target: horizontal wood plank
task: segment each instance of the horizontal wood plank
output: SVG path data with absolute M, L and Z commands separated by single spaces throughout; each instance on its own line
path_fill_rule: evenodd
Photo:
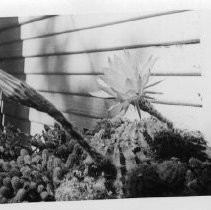
M 159 76 L 161 77 L 152 77 L 152 84 L 154 82 L 153 81 L 157 81 L 164 80 L 159 84 L 151 88 L 149 88 L 149 90 L 158 91 L 164 94 L 159 95 L 155 95 L 155 99 L 167 101 L 187 103 L 192 104 L 190 103 L 197 104 L 201 104 L 202 102 L 202 96 L 201 96 L 203 85 L 203 79 L 198 77 L 165 77 Z
M 32 19 L 31 18 L 25 17 L 19 18 L 19 23 L 20 21 L 21 27 L 19 28 L 13 28 L 0 32 L 0 44 L 3 44 L 20 40 L 32 39 L 33 38 L 38 38 L 64 33 L 84 30 L 118 24 L 128 22 L 146 19 L 160 16 L 169 15 L 185 12 L 191 12 L 184 10 L 177 10 L 175 11 L 169 11 L 154 13 L 139 14 L 133 13 L 135 14 L 128 13 L 124 14 L 106 14 L 90 15 L 92 14 L 86 15 L 69 15 L 51 16 L 47 18 L 32 22 L 28 22 Z M 21 36 L 19 37 L 15 35 L 21 30 Z
M 31 23 L 36 21 L 43 20 L 47 18 L 53 17 L 55 15 L 51 15 L 47 16 L 37 16 L 21 17 L 6 17 L 0 18 L 0 33 L 2 33 L 4 31 L 8 31 L 16 32 L 12 30 L 16 30 L 13 28 L 16 28 L 20 26 L 21 25 L 28 24 L 26 23 Z M 8 34 L 7 32 L 6 33 L 5 35 L 9 35 Z M 14 35 L 13 37 L 15 37 Z
M 26 82 L 32 87 L 39 91 L 44 92 L 60 93 L 64 93 L 74 95 L 80 95 L 89 96 L 89 93 L 93 91 L 99 90 L 96 80 L 98 76 L 88 75 L 75 75 L 67 76 L 49 75 L 45 76 L 41 75 L 26 75 Z M 162 95 L 156 95 L 156 99 L 165 100 L 170 100 L 177 101 L 177 100 L 185 102 L 196 103 L 201 103 L 201 94 L 203 86 L 203 79 L 199 77 L 159 77 L 151 77 L 149 84 L 158 81 L 163 80 L 161 83 L 149 89 L 149 90 L 154 91 L 162 92 Z
M 161 112 L 164 116 L 168 117 L 168 119 L 172 120 L 175 126 L 175 128 L 187 129 L 192 130 L 204 130 L 203 127 L 204 126 L 203 121 L 203 111 L 205 110 L 196 107 L 172 106 L 166 106 L 158 104 L 154 104 L 154 107 Z
M 4 29 L 6 29 L 10 27 L 18 25 L 19 21 L 18 22 L 18 17 L 1 17 L 0 20 L 0 31 Z
M 41 134 L 42 130 L 44 130 L 44 124 L 40 122 L 41 123 L 35 122 L 33 122 L 26 119 L 24 119 L 9 115 L 4 115 L 4 125 L 6 125 L 10 124 L 18 128 L 23 132 L 28 133 L 32 135 L 34 135 L 38 133 Z
M 167 106 L 160 104 L 153 104 L 154 108 L 160 112 L 164 116 L 173 122 L 175 128 L 185 129 L 192 130 L 199 130 L 204 131 L 204 127 L 203 129 L 204 123 L 203 115 L 204 113 L 204 108 L 193 107 L 185 106 L 177 106 L 175 105 Z M 126 117 L 130 119 L 131 120 L 137 119 L 138 120 L 140 119 L 136 111 L 132 106 L 126 114 Z M 142 116 L 142 120 L 143 119 L 150 117 L 148 113 L 144 112 L 141 112 Z
M 41 16 L 30 16 L 22 17 L 18 17 L 19 24 L 22 25 L 27 24 L 31 24 L 35 22 L 38 22 L 43 21 L 50 18 L 56 17 L 58 15 L 45 15 Z
M 162 83 L 150 89 L 165 93 L 156 97 L 162 104 L 153 104 L 159 111 L 175 123 L 176 127 L 200 129 L 202 125 L 201 110 L 202 101 L 201 90 L 203 86 L 203 78 L 199 77 L 201 73 L 201 58 L 202 52 L 200 42 L 200 12 L 190 11 L 168 15 L 161 15 L 151 19 L 147 14 L 145 19 L 138 15 L 122 14 L 116 16 L 104 15 L 96 17 L 95 15 L 81 16 L 59 16 L 49 17 L 34 21 L 26 18 L 11 21 L 7 27 L 17 27 L 9 29 L 0 29 L 0 68 L 17 75 L 37 90 L 54 104 L 71 121 L 80 128 L 93 128 L 99 118 L 105 117 L 107 109 L 113 104 L 113 100 L 106 100 L 88 96 L 90 92 L 97 89 L 96 78 L 98 74 L 102 74 L 102 67 L 108 67 L 108 57 L 112 58 L 114 54 L 122 56 L 122 48 L 130 49 L 131 53 L 140 51 L 144 58 L 152 54 L 159 58 L 153 70 L 152 77 L 153 81 L 164 79 Z M 43 124 L 53 125 L 54 119 L 43 113 L 5 100 L 4 105 L 5 121 L 11 121 L 23 129 L 30 130 L 34 127 L 36 131 L 42 128 Z M 189 104 L 200 106 L 196 107 L 183 106 Z M 170 106 L 166 106 L 164 102 L 169 102 Z
M 164 116 L 166 116 L 173 121 L 176 128 L 195 130 L 203 130 L 203 125 L 204 127 L 203 120 L 203 111 L 204 110 L 193 107 L 187 107 L 169 106 L 165 106 L 154 104 L 155 108 L 161 112 Z M 43 114 L 41 114 L 42 116 L 41 118 L 40 115 L 36 113 L 31 115 L 30 120 L 30 121 L 26 118 L 29 116 L 17 116 L 20 114 L 16 114 L 14 117 L 8 113 L 9 114 L 4 114 L 5 123 L 11 123 L 19 128 L 23 131 L 25 132 L 29 132 L 32 134 L 39 132 L 43 129 L 43 125 L 46 124 L 52 126 L 54 122 L 51 118 L 47 117 L 48 118 L 43 119 Z M 138 118 L 137 114 L 134 110 L 130 110 L 128 114 L 130 119 Z M 77 118 L 71 117 L 72 118 L 68 120 L 70 120 L 74 121 L 80 128 L 82 118 L 81 117 Z M 90 125 L 90 122 L 93 127 L 89 126 L 91 130 L 93 128 L 97 121 L 96 121 L 92 124 L 93 120 L 94 119 L 88 119 L 85 124 Z M 142 113 L 143 118 L 149 117 L 147 113 Z
M 86 116 L 90 118 L 101 118 L 106 116 L 106 113 L 110 106 L 114 104 L 114 101 L 110 99 L 106 100 L 99 98 L 81 96 L 64 94 L 41 92 L 41 96 L 42 95 L 52 103 L 61 111 L 65 113 L 70 113 L 77 114 L 82 116 Z M 14 102 L 8 100 L 4 100 L 4 106 L 5 106 L 7 110 L 11 110 L 15 113 L 20 112 L 17 110 L 20 110 L 27 115 L 28 115 L 28 108 L 24 106 L 18 104 Z
M 108 67 L 108 57 L 113 58 L 114 55 L 119 55 L 122 59 L 123 51 L 114 51 L 112 52 L 105 52 L 85 54 L 50 56 L 39 57 L 12 59 L 0 60 L 0 68 L 10 73 L 15 74 L 21 73 L 30 74 L 80 74 L 78 75 L 87 74 L 102 74 L 103 70 L 103 67 Z M 142 57 L 139 59 L 144 59 L 151 55 L 158 57 L 158 59 L 154 67 L 152 72 L 157 74 L 168 73 L 191 73 L 196 74 L 201 72 L 201 66 L 202 60 L 201 53 L 201 45 L 185 45 L 187 46 L 179 47 L 173 46 L 166 48 L 151 48 L 139 49 L 128 50 L 131 54 L 139 52 Z
M 82 31 L 78 31 L 73 33 L 66 33 L 49 37 L 22 41 L 17 43 L 0 46 L 0 58 L 17 57 L 25 57 L 46 55 L 79 53 L 107 51 L 125 48 L 135 48 L 155 46 L 167 46 L 175 44 L 179 44 L 198 43 L 200 38 L 199 21 L 199 17 L 196 13 L 180 13 L 173 15 L 156 17 L 156 19 L 147 19 L 143 21 L 142 20 L 111 26 Z M 177 24 L 181 22 L 183 24 Z
M 203 104 L 201 103 L 195 103 L 180 101 L 179 100 L 177 101 L 159 100 L 160 99 L 155 100 L 157 99 L 153 100 L 150 100 L 151 103 L 156 104 L 168 105 L 169 107 L 169 105 L 180 106 L 195 107 L 197 107 L 202 108 L 203 106 Z
M 19 128 L 22 132 L 29 133 L 30 133 L 31 127 L 31 122 L 29 120 L 18 118 L 14 116 L 6 115 L 4 114 L 3 120 L 3 124 L 6 126 L 8 125 L 12 125 L 16 127 L 17 128 Z
M 11 113 L 11 110 L 8 110 L 5 108 L 3 113 L 8 116 L 25 120 L 28 120 L 32 122 L 40 123 L 50 125 L 52 126 L 53 125 L 55 121 L 53 118 L 46 114 L 42 112 L 37 111 L 34 109 L 30 108 L 29 113 L 28 115 L 24 115 L 26 114 L 22 112 Z M 99 119 L 91 118 L 86 117 L 73 114 L 71 114 L 63 113 L 66 118 L 76 126 L 80 129 L 86 128 L 89 129 L 93 128 L 96 124 Z

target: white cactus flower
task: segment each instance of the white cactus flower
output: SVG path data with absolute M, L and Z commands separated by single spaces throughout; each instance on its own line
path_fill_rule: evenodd
M 101 90 L 89 93 L 93 96 L 105 98 L 114 98 L 118 103 L 110 107 L 109 111 L 109 116 L 124 115 L 127 111 L 130 104 L 135 105 L 140 116 L 140 109 L 138 101 L 141 97 L 148 99 L 154 99 L 148 95 L 153 94 L 160 94 L 162 93 L 152 91 L 148 91 L 148 88 L 154 86 L 162 81 L 159 81 L 149 84 L 149 82 L 151 71 L 157 59 L 152 56 L 149 57 L 146 61 L 142 61 L 141 58 L 140 53 L 138 53 L 131 55 L 128 51 L 124 51 L 123 58 L 121 58 L 115 55 L 113 61 L 109 58 L 108 60 L 109 64 L 109 68 L 104 68 L 104 75 L 99 76 L 97 80 L 100 89 Z

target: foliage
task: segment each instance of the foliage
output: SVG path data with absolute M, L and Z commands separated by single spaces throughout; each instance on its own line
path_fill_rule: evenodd
M 31 152 L 30 135 L 24 133 L 20 131 L 20 130 L 9 124 L 6 126 L 5 126 L 3 130 L 0 130 L 0 157 L 2 158 L 6 158 L 7 160 L 11 160 L 14 158 L 18 157 L 20 150 L 25 148 L 26 149 L 30 152 Z
M 205 141 L 201 133 L 197 131 L 187 131 L 183 130 L 183 131 L 176 129 L 173 130 L 169 129 L 164 129 L 161 131 L 157 132 L 151 145 L 155 152 L 155 153 L 159 159 L 168 159 L 172 157 L 176 157 L 181 159 L 182 161 L 186 161 L 186 162 L 192 157 L 198 158 L 198 159 L 203 161 L 207 159 L 207 155 L 206 150 L 207 146 Z
M 91 146 L 97 149 L 107 160 L 112 162 L 116 169 L 112 168 L 106 161 L 101 163 L 101 165 L 95 163 L 92 159 L 76 142 L 76 141 L 66 134 L 61 127 L 57 124 L 52 128 L 45 126 L 42 133 L 31 136 L 23 133 L 11 126 L 7 126 L 0 133 L 1 148 L 6 152 L 10 145 L 11 154 L 2 152 L 0 162 L 0 203 L 33 202 L 39 201 L 68 200 L 105 199 L 139 197 L 170 196 L 205 195 L 211 195 L 211 168 L 210 157 L 207 153 L 208 147 L 200 132 L 190 132 L 167 128 L 166 124 L 159 121 L 151 117 L 152 118 L 131 122 L 125 119 L 104 119 L 99 122 L 93 131 L 86 131 L 84 135 Z M 28 144 L 22 144 L 27 138 Z M 105 167 L 110 173 L 105 174 Z
M 143 197 L 147 197 L 164 196 L 165 191 L 164 186 L 164 185 L 157 172 L 156 171 L 156 165 L 152 164 L 145 163 L 140 165 L 139 165 L 128 173 L 128 174 L 125 186 L 125 191 L 126 197 L 130 198 Z
M 72 168 L 81 168 L 81 161 L 86 158 L 86 154 L 82 150 L 80 146 L 73 140 L 65 134 L 58 124 L 55 124 L 53 129 L 45 125 L 42 134 L 37 134 L 33 136 L 21 133 L 20 131 L 12 126 L 5 127 L 0 136 L 2 151 L 5 151 L 10 147 L 11 154 L 6 155 L 2 152 L 0 162 L 0 202 L 3 203 L 29 202 L 44 201 L 53 201 L 54 199 L 55 189 L 59 186 L 66 174 L 68 174 L 70 168 L 66 166 L 65 162 L 70 155 L 79 157 L 74 163 Z M 23 144 L 22 136 L 27 137 L 27 144 Z

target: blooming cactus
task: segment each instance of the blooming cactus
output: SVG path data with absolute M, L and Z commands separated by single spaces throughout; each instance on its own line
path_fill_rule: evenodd
M 100 90 L 95 92 L 89 93 L 93 96 L 107 98 L 115 98 L 117 102 L 115 105 L 111 106 L 108 111 L 110 116 L 123 115 L 127 112 L 130 104 L 134 105 L 136 107 L 140 117 L 141 117 L 140 110 L 140 105 L 139 99 L 153 99 L 149 94 L 161 94 L 161 93 L 147 90 L 151 87 L 161 82 L 159 81 L 149 84 L 150 76 L 151 71 L 157 59 L 151 56 L 144 62 L 140 59 L 140 53 L 136 53 L 135 55 L 132 55 L 128 52 L 124 50 L 123 59 L 115 55 L 114 60 L 108 59 L 109 63 L 109 68 L 104 68 L 104 75 L 100 76 L 97 80 Z

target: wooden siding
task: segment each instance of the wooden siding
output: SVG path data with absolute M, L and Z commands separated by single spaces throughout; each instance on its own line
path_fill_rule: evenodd
M 98 119 L 106 116 L 106 111 L 114 102 L 110 99 L 106 100 L 89 96 L 89 92 L 97 89 L 96 79 L 97 75 L 102 74 L 102 67 L 108 66 L 108 57 L 115 55 L 122 56 L 122 49 L 128 49 L 132 53 L 138 51 L 145 57 L 152 54 L 159 58 L 152 73 L 153 80 L 164 79 L 155 89 L 165 93 L 157 98 L 164 104 L 155 104 L 155 107 L 175 122 L 178 126 L 194 128 L 201 128 L 197 120 L 201 115 L 201 89 L 202 83 L 200 31 L 200 11 L 168 11 L 159 13 L 139 14 L 88 15 L 52 16 L 47 16 L 24 18 L 19 18 L 18 23 L 10 18 L 0 20 L 0 68 L 24 80 L 52 102 L 64 113 L 67 118 L 82 128 L 92 128 Z M 53 119 L 47 115 L 9 101 L 5 100 L 4 105 L 5 122 L 13 119 L 17 125 L 22 125 L 33 132 L 41 128 L 43 123 L 53 125 Z M 168 106 L 164 103 L 173 104 Z M 189 107 L 190 103 L 193 107 Z

